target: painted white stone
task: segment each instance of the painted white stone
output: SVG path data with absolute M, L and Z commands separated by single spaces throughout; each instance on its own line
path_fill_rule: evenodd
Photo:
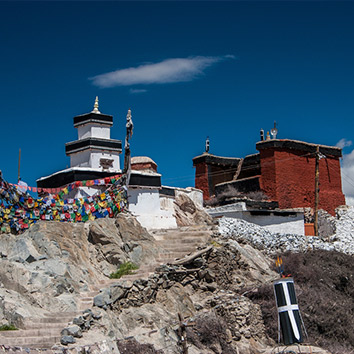
M 136 216 L 138 220 L 145 228 L 150 229 L 172 228 L 176 228 L 177 226 L 176 220 L 173 214 L 173 209 L 168 210 L 161 208 L 159 192 L 159 188 L 150 188 L 139 187 L 135 188 L 128 188 L 128 196 L 129 210 L 132 214 Z
M 272 232 L 283 233 L 289 233 L 299 235 L 304 235 L 304 216 L 303 212 L 295 212 L 295 215 L 275 215 L 270 210 L 270 214 L 264 215 L 252 215 L 251 211 L 247 209 L 245 201 L 219 207 L 205 209 L 213 217 L 218 217 L 223 216 L 230 218 L 241 219 L 253 224 L 259 225 Z

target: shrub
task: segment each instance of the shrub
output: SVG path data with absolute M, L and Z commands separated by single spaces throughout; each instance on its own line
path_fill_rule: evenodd
M 268 200 L 269 198 L 263 191 L 259 190 L 257 191 L 252 191 L 245 194 L 246 197 L 253 200 L 260 201 Z
M 200 349 L 206 348 L 211 349 L 216 352 L 218 351 L 212 349 L 220 346 L 222 349 L 222 354 L 236 354 L 236 352 L 231 346 L 228 342 L 228 337 L 226 333 L 227 325 L 223 319 L 212 312 L 208 312 L 201 315 L 197 316 L 195 326 L 192 328 L 187 328 L 186 332 L 187 336 L 187 341 L 195 346 Z
M 128 339 L 130 340 L 118 341 L 118 348 L 120 353 L 123 354 L 163 354 L 162 350 L 156 350 L 152 344 L 142 344 L 136 341 L 136 339 Z
M 125 262 L 120 265 L 118 270 L 110 275 L 110 278 L 113 279 L 118 279 L 125 275 L 133 274 L 132 270 L 137 270 L 139 267 L 135 264 L 131 262 Z
M 329 349 L 333 354 L 341 354 L 352 353 L 354 349 L 354 309 L 353 305 L 354 291 L 354 266 L 353 257 L 342 253 L 318 250 L 305 253 L 289 253 L 283 256 L 283 262 L 286 274 L 290 273 L 294 277 L 296 290 L 301 313 L 308 333 L 310 342 Z M 257 292 L 251 292 L 246 295 L 254 302 L 260 305 L 268 335 L 275 340 L 277 339 L 277 318 L 275 301 L 272 284 L 262 286 Z
M 0 331 L 7 331 L 14 330 L 18 330 L 14 325 L 10 324 L 8 324 L 0 326 Z

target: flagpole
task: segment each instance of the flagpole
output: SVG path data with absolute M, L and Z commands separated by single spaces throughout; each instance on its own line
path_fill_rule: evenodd
M 18 183 L 20 180 L 20 170 L 21 156 L 21 147 L 19 150 L 18 166 Z

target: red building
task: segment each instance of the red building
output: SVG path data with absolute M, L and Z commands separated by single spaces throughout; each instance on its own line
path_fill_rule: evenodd
M 281 209 L 305 207 L 315 207 L 315 172 L 316 150 L 318 145 L 320 154 L 319 167 L 319 208 L 327 211 L 333 215 L 337 207 L 345 204 L 345 198 L 342 192 L 340 164 L 339 160 L 342 155 L 341 148 L 314 144 L 293 140 L 281 139 L 274 139 L 259 142 L 255 145 L 259 153 L 240 158 L 226 158 L 205 153 L 193 159 L 193 164 L 196 168 L 195 187 L 203 190 L 205 201 L 212 196 L 220 194 L 228 188 L 232 187 L 241 192 L 262 191 L 268 196 L 270 200 L 277 201 Z

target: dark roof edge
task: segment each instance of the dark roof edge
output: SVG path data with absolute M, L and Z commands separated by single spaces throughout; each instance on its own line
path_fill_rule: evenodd
M 315 153 L 318 145 L 321 153 L 327 156 L 342 157 L 342 149 L 338 147 L 309 143 L 301 141 L 286 139 L 274 139 L 258 142 L 256 145 L 257 150 L 270 149 L 270 148 L 281 149 L 286 149 L 302 151 L 311 153 Z
M 234 158 L 217 156 L 206 153 L 203 154 L 198 156 L 197 156 L 192 159 L 193 161 L 193 165 L 204 162 L 210 164 L 218 165 L 233 166 L 238 166 L 241 160 L 240 158 Z
M 92 122 L 109 125 L 113 125 L 113 117 L 114 116 L 105 114 L 99 113 L 90 112 L 82 115 L 75 116 L 73 119 L 74 123 L 74 127 L 76 127 Z

